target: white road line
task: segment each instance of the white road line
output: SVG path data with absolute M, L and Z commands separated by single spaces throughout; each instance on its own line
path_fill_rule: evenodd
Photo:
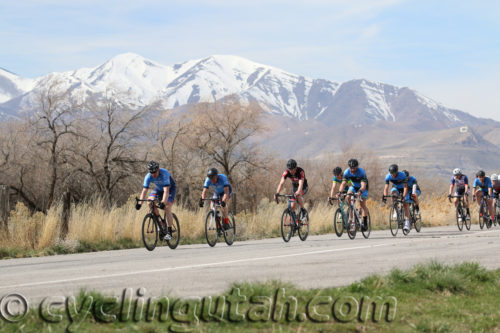
M 392 245 L 395 243 L 383 243 L 381 244 L 335 249 L 297 253 L 264 257 L 240 259 L 220 262 L 200 264 L 172 267 L 150 270 L 146 270 L 131 272 L 119 273 L 103 275 L 65 279 L 46 281 L 28 283 L 5 286 L 0 286 L 0 289 L 28 287 L 51 284 L 63 283 L 79 281 L 120 277 L 132 275 L 154 273 L 178 270 L 227 265 L 232 264 L 246 262 L 259 261 L 293 257 L 327 253 L 363 249 Z

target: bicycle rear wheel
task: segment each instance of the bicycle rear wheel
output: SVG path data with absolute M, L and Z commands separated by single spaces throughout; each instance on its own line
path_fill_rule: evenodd
M 168 245 L 171 249 L 175 249 L 178 245 L 180 240 L 180 227 L 179 222 L 177 216 L 173 213 L 172 212 L 173 218 L 173 223 L 172 230 L 171 239 L 166 241 Z
M 390 210 L 389 213 L 389 219 L 391 234 L 394 236 L 396 236 L 398 232 L 399 226 L 399 209 L 397 205 L 393 205 Z
M 350 239 L 355 239 L 357 230 L 357 226 L 359 225 L 359 222 L 355 213 L 350 206 L 347 211 L 347 219 L 352 222 L 348 224 L 348 226 L 347 233 Z M 354 223 L 354 228 L 352 227 L 352 223 Z M 352 219 L 351 221 L 351 217 L 352 215 Z
M 467 217 L 468 217 L 467 214 L 466 210 L 463 206 L 462 208 L 462 215 L 465 219 L 465 225 L 467 230 L 470 230 L 471 228 L 471 221 L 470 216 L 468 220 Z
M 460 232 L 461 230 L 462 232 L 464 223 L 464 218 L 462 208 L 460 204 L 459 204 L 456 209 L 456 214 L 457 226 Z
M 147 250 L 152 251 L 154 250 L 157 244 L 158 240 L 158 236 L 159 228 L 157 222 L 156 216 L 153 216 L 150 212 L 144 216 L 142 227 L 142 235 L 143 243 Z
M 298 221 L 299 225 L 298 234 L 301 241 L 305 241 L 307 238 L 309 231 L 309 217 L 307 211 L 305 217 L 300 218 L 299 223 Z M 300 215 L 302 214 L 301 212 Z
M 235 221 L 234 217 L 230 212 L 229 215 L 229 222 L 230 228 L 224 231 L 224 238 L 227 245 L 232 245 L 235 239 L 236 229 L 235 225 Z
M 343 233 L 345 220 L 344 222 L 341 208 L 337 208 L 334 215 L 334 226 L 335 232 L 338 237 L 341 237 Z
M 292 235 L 293 231 L 293 224 L 292 217 L 288 208 L 286 209 L 285 209 L 282 215 L 281 222 L 281 234 L 284 241 L 287 242 L 289 241 Z
M 371 219 L 369 213 L 367 216 L 367 221 L 366 230 L 361 229 L 362 231 L 362 233 L 365 239 L 369 238 L 371 231 Z
M 210 210 L 207 214 L 205 224 L 205 234 L 207 242 L 208 245 L 212 247 L 216 245 L 218 238 L 218 232 L 216 220 L 213 210 Z
M 419 210 L 417 213 L 417 211 L 414 204 L 412 204 L 411 213 L 412 211 L 413 217 L 413 223 L 416 231 L 419 232 L 421 231 L 422 225 L 422 220 L 421 215 Z

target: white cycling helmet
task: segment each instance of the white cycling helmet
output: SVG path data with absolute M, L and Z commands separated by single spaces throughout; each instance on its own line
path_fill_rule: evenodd
M 491 178 L 492 181 L 498 181 L 498 175 L 496 174 L 492 174 L 490 178 Z
M 461 169 L 457 168 L 453 170 L 453 175 L 461 175 L 462 173 Z

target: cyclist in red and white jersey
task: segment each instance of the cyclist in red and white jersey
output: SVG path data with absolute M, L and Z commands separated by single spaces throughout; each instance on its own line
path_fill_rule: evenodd
M 456 196 L 463 195 L 466 209 L 467 213 L 466 220 L 470 220 L 469 202 L 468 197 L 469 193 L 469 185 L 467 176 L 463 174 L 461 169 L 457 168 L 453 170 L 453 178 L 452 176 L 449 192 L 449 197 L 451 197 L 454 187 L 455 189 L 454 195 Z M 458 198 L 454 198 L 455 208 L 458 204 Z

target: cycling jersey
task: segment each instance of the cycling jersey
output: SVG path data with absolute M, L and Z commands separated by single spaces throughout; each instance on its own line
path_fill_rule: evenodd
M 390 174 L 392 173 L 388 173 L 385 178 L 385 182 L 387 185 L 391 182 L 393 183 L 394 187 L 400 190 L 404 188 L 404 184 L 408 183 L 408 180 L 406 176 L 403 172 L 399 171 L 396 175 L 395 177 Z
M 457 186 L 455 187 L 458 189 L 456 190 L 465 188 L 465 185 L 468 185 L 468 179 L 466 175 L 462 175 L 460 179 L 457 179 L 454 175 L 451 180 L 451 185 Z
M 224 189 L 225 187 L 229 187 L 229 192 L 232 193 L 232 189 L 230 184 L 229 184 L 227 176 L 223 174 L 218 174 L 217 181 L 217 183 L 212 183 L 210 179 L 207 177 L 204 183 L 204 188 L 206 188 L 213 187 L 216 195 L 221 196 L 224 194 Z
M 480 190 L 486 195 L 488 194 L 488 189 L 491 188 L 492 188 L 492 183 L 490 178 L 485 176 L 484 183 L 480 183 L 482 182 L 478 179 L 480 178 L 476 178 L 473 185 L 474 188 L 478 188 Z
M 344 189 L 343 193 L 347 193 L 348 190 L 351 185 L 352 187 L 352 181 L 348 180 L 350 181 L 347 181 L 347 185 Z M 334 183 L 341 184 L 342 182 L 342 180 L 337 178 L 338 177 L 334 176 L 333 181 Z
M 169 193 L 168 202 L 174 202 L 176 191 L 176 185 L 174 179 L 166 169 L 160 168 L 160 172 L 158 177 L 154 178 L 149 172 L 145 177 L 143 187 L 148 189 L 151 183 L 155 184 L 155 189 L 151 192 L 150 196 L 162 200 L 164 191 L 163 190 L 164 187 L 169 187 Z
M 168 170 L 167 170 L 163 168 L 158 169 L 160 170 L 158 177 L 154 178 L 151 174 L 152 173 L 148 173 L 145 177 L 143 185 L 144 188 L 149 188 L 149 187 L 151 183 L 155 185 L 155 189 L 161 191 L 163 191 L 164 186 L 165 187 L 175 187 L 175 183 Z
M 494 190 L 497 194 L 500 193 L 500 181 L 497 181 L 493 182 L 492 180 L 492 184 L 493 192 Z
M 282 175 L 284 179 L 290 178 L 292 182 L 293 191 L 296 192 L 299 186 L 299 180 L 304 180 L 303 186 L 303 190 L 306 190 L 308 187 L 307 179 L 306 179 L 304 170 L 302 168 L 298 167 L 297 168 L 295 174 L 292 175 L 289 170 L 284 171 Z
M 412 188 L 415 185 L 417 185 L 417 191 L 420 191 L 419 184 L 418 186 L 417 179 L 413 176 L 409 176 L 408 179 L 408 187 L 410 192 Z
M 352 186 L 359 189 L 361 186 L 361 181 L 366 182 L 366 189 L 368 189 L 368 180 L 366 174 L 366 172 L 361 168 L 357 168 L 356 172 L 355 173 L 351 173 L 350 168 L 349 168 L 344 171 L 343 177 L 346 182 L 352 181 Z

